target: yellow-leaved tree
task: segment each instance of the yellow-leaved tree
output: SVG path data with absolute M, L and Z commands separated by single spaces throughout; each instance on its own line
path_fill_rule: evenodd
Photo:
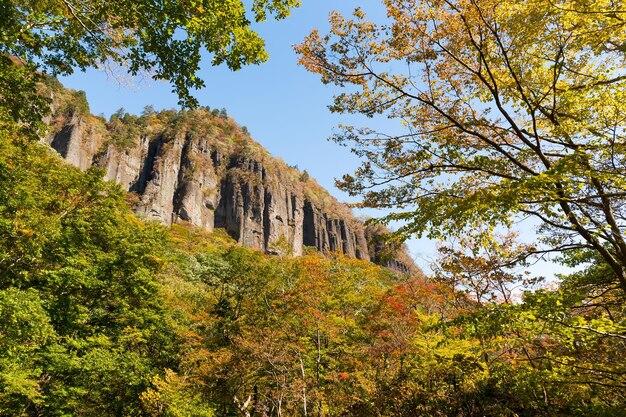
M 527 217 L 540 225 L 541 245 L 529 246 L 523 256 L 551 253 L 585 253 L 607 265 L 615 282 L 626 292 L 626 209 L 624 204 L 626 193 L 625 161 L 626 73 L 624 65 L 626 46 L 626 5 L 623 1 L 553 0 L 435 0 L 423 1 L 385 0 L 387 19 L 379 24 L 369 21 L 359 8 L 348 18 L 332 13 L 330 34 L 322 35 L 314 30 L 297 49 L 301 63 L 309 70 L 320 74 L 323 82 L 344 86 L 346 91 L 336 96 L 331 109 L 337 112 L 389 117 L 404 127 L 392 133 L 347 126 L 333 139 L 351 147 L 364 161 L 354 174 L 344 176 L 340 186 L 354 195 L 361 195 L 365 207 L 390 208 L 395 211 L 384 219 L 406 221 L 399 233 L 405 235 L 426 233 L 431 237 L 461 235 L 480 226 L 482 231 Z

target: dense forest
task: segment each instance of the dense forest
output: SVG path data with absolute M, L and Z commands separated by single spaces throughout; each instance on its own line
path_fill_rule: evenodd
M 147 71 L 156 79 L 169 80 L 182 106 L 198 106 L 192 91 L 205 86 L 198 74 L 203 51 L 210 53 L 212 64 L 236 69 L 265 61 L 269 57 L 250 20 L 286 19 L 298 0 L 256 0 L 248 12 L 243 2 L 194 0 L 182 2 L 58 0 L 16 2 L 11 0 L 0 3 L 0 404 L 0 416 L 170 417 L 391 416 L 626 416 L 626 182 L 625 177 L 626 5 L 621 1 L 385 0 L 386 21 L 375 23 L 358 7 L 350 17 L 332 12 L 328 35 L 313 31 L 296 49 L 303 67 L 340 89 L 330 107 L 333 112 L 391 119 L 405 130 L 399 133 L 345 125 L 333 138 L 361 157 L 362 165 L 337 184 L 361 201 L 358 206 L 388 210 L 373 226 L 400 220 L 400 228 L 378 244 L 391 249 L 408 236 L 425 235 L 442 241 L 428 276 L 416 268 L 394 269 L 332 247 L 309 245 L 295 255 L 293 243 L 279 238 L 270 246 L 248 247 L 233 239 L 234 229 L 204 229 L 185 221 L 164 223 L 137 214 L 137 194 L 110 180 L 100 166 L 73 167 L 45 143 L 57 122 L 80 116 L 103 131 L 104 145 L 123 150 L 152 122 L 160 134 L 173 126 L 198 127 L 197 135 L 249 153 L 255 167 L 273 160 L 225 113 L 204 108 L 130 114 L 120 111 L 108 119 L 91 116 L 84 93 L 63 90 L 53 76 L 102 65 L 124 65 L 131 75 Z M 301 188 L 310 187 L 308 200 L 342 215 L 350 210 L 333 200 L 307 175 L 276 161 L 277 167 Z M 550 256 L 574 272 L 539 278 L 527 272 L 532 263 Z M 535 242 L 522 242 L 513 228 L 534 226 Z M 221 143 L 215 126 L 237 140 Z
M 139 221 L 129 208 L 125 193 L 114 183 L 102 180 L 102 172 L 96 169 L 84 172 L 68 165 L 47 146 L 26 141 L 13 132 L 5 132 L 0 143 L 1 283 L 0 413 L 7 416 L 68 415 L 96 416 L 309 415 L 409 416 L 622 415 L 624 400 L 624 320 L 622 292 L 604 280 L 606 269 L 599 261 L 584 271 L 564 278 L 557 289 L 528 292 L 521 303 L 505 303 L 501 298 L 475 297 L 452 286 L 450 276 L 463 277 L 457 266 L 464 262 L 478 274 L 483 266 L 484 285 L 493 296 L 499 278 L 491 273 L 488 262 L 449 252 L 435 278 L 418 274 L 401 276 L 370 262 L 308 251 L 303 257 L 273 256 L 239 246 L 222 230 L 210 234 L 182 225 L 167 227 Z

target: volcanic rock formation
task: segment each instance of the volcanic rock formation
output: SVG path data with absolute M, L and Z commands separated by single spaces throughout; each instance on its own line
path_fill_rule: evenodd
M 368 245 L 364 224 L 353 216 L 351 211 L 334 199 L 314 181 L 301 172 L 272 157 L 233 121 L 205 108 L 187 112 L 167 111 L 150 113 L 139 117 L 123 114 L 114 120 L 107 121 L 89 114 L 80 114 L 64 104 L 64 113 L 55 112 L 52 132 L 45 140 L 68 162 L 84 170 L 94 165 L 102 168 L 107 179 L 117 182 L 125 189 L 137 195 L 136 212 L 140 217 L 158 220 L 166 224 L 186 222 L 208 231 L 222 227 L 242 245 L 272 253 L 286 251 L 295 256 L 301 255 L 306 245 L 323 252 L 340 252 L 349 257 L 378 261 L 404 273 L 415 267 L 409 258 L 380 260 L 377 251 L 381 244 Z

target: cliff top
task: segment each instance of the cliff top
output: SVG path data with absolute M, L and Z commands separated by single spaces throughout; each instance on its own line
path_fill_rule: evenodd
M 173 138 L 177 135 L 188 135 L 193 138 L 198 137 L 208 140 L 211 146 L 225 155 L 235 155 L 255 160 L 261 163 L 273 177 L 277 178 L 284 184 L 303 193 L 303 197 L 310 201 L 317 207 L 334 216 L 353 220 L 354 215 L 349 207 L 336 199 L 312 177 L 308 173 L 288 164 L 280 158 L 273 156 L 260 144 L 253 139 L 245 126 L 240 125 L 222 109 L 212 109 L 205 105 L 192 110 L 180 110 L 170 109 L 157 111 L 147 105 L 141 115 L 132 115 L 121 108 L 108 119 L 91 114 L 85 92 L 67 89 L 55 78 L 47 77 L 45 91 L 52 96 L 54 111 L 48 123 L 50 127 L 49 135 L 53 135 L 74 118 L 78 118 L 101 137 L 100 147 L 102 151 L 110 145 L 121 151 L 130 148 L 141 135 L 153 141 L 160 135 Z

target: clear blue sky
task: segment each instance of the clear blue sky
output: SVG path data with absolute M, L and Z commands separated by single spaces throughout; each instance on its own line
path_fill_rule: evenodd
M 346 116 L 331 114 L 327 107 L 338 88 L 322 85 L 318 76 L 297 65 L 297 58 L 292 45 L 299 43 L 315 27 L 324 33 L 328 27 L 327 18 L 332 9 L 348 14 L 359 5 L 375 20 L 384 18 L 384 12 L 378 0 L 355 1 L 303 0 L 303 5 L 283 21 L 268 21 L 254 27 L 265 40 L 270 59 L 266 64 L 247 67 L 235 73 L 224 68 L 205 65 L 200 75 L 206 82 L 206 88 L 195 93 L 201 104 L 216 108 L 224 107 L 239 124 L 247 126 L 253 138 L 269 150 L 271 154 L 306 171 L 341 201 L 348 201 L 348 196 L 334 187 L 334 179 L 353 170 L 359 162 L 347 149 L 327 140 L 339 123 L 346 123 Z M 121 107 L 134 114 L 139 114 L 145 105 L 153 105 L 156 109 L 177 108 L 177 98 L 167 83 L 150 80 L 132 83 L 120 82 L 103 71 L 91 70 L 86 73 L 79 73 L 60 79 L 67 87 L 86 91 L 92 113 L 108 116 Z M 430 260 L 436 255 L 436 242 L 415 239 L 408 242 L 410 252 L 420 266 L 427 271 Z M 372 127 L 389 126 L 389 120 L 361 119 L 350 118 L 349 123 L 364 124 Z

